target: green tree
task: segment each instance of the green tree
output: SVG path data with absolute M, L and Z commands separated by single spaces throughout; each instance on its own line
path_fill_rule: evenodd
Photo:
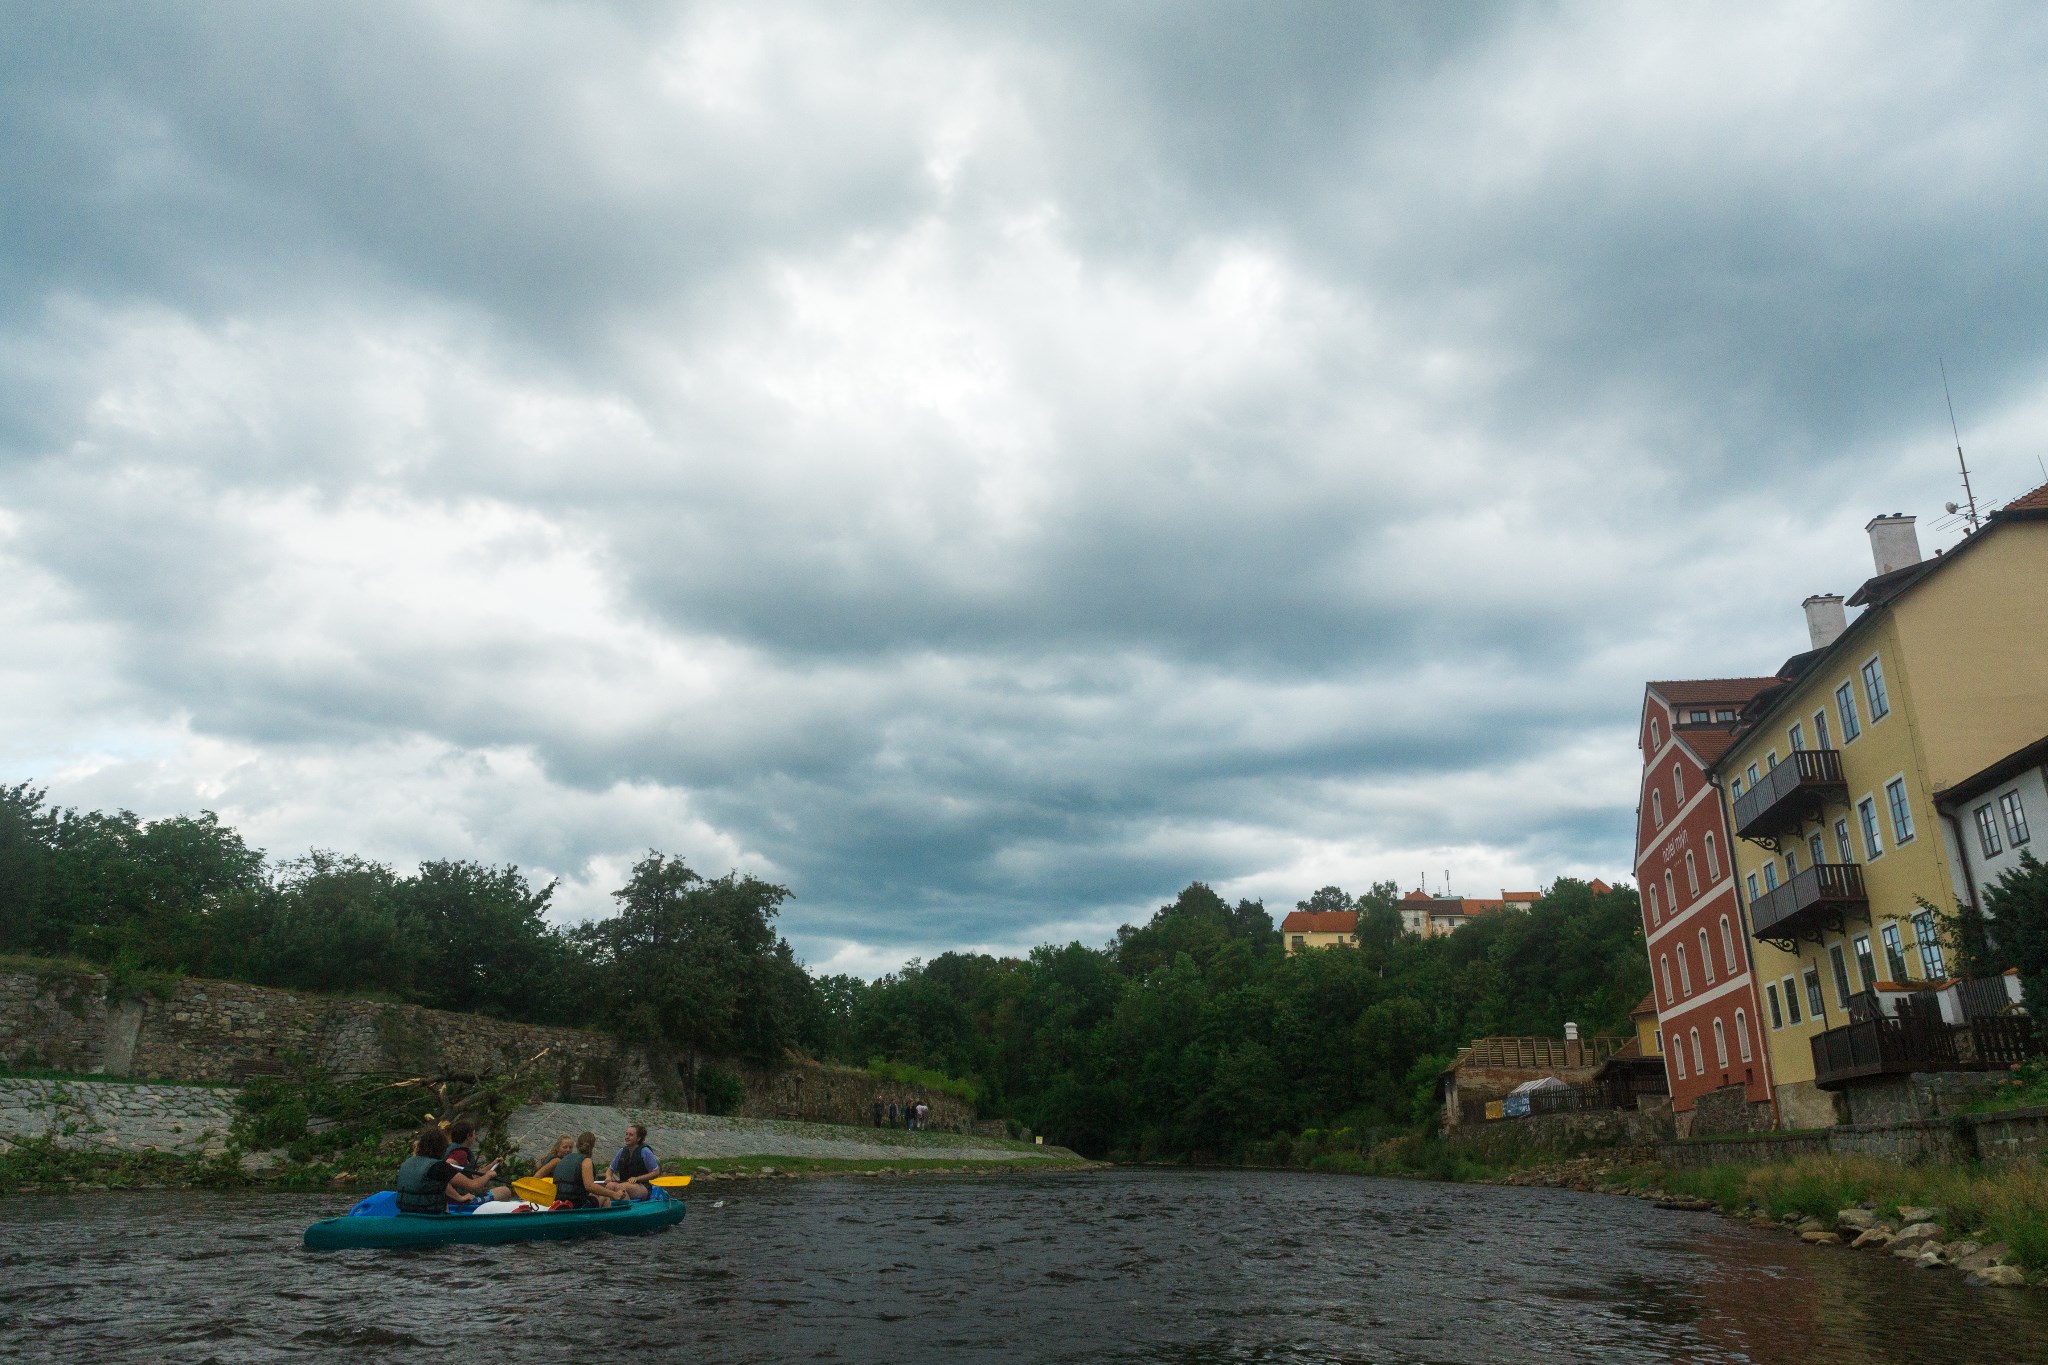
M 1983 904 L 1988 938 L 2008 962 L 2019 971 L 2024 998 L 2038 1020 L 2044 1013 L 2042 1002 L 2048 1002 L 2048 868 L 2029 850 L 2024 850 L 2017 865 L 2006 870 L 1995 884 L 1984 889 Z

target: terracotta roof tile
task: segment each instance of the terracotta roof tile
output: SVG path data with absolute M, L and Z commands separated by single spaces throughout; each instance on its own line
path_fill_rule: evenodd
M 1357 913 L 1349 911 L 1326 911 L 1318 912 L 1297 910 L 1286 914 L 1281 927 L 1284 933 L 1332 933 L 1351 934 L 1357 930 Z
M 1689 748 L 1699 757 L 1703 764 L 1710 766 L 1733 746 L 1737 737 L 1731 730 L 1701 730 L 1682 733 L 1680 737 Z
M 2048 510 L 2048 483 L 2008 502 L 1999 510 Z
M 1649 681 L 1647 687 L 1675 706 L 1680 705 L 1717 702 L 1742 703 L 1768 687 L 1778 684 L 1782 680 L 1776 677 Z

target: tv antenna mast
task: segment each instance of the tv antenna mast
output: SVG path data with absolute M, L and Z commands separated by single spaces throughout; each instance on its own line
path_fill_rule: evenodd
M 1967 504 L 1967 517 L 1972 533 L 1980 529 L 1980 520 L 1961 443 L 1945 368 L 1945 358 L 1938 357 L 1944 388 L 1944 394 L 1951 419 L 1952 433 L 1955 438 L 1958 457 Z M 1953 513 L 1960 510 L 1952 503 L 1946 509 Z

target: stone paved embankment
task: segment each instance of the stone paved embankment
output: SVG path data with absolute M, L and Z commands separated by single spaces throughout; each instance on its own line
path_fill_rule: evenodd
M 236 1089 L 215 1087 L 87 1082 L 24 1078 L 0 1078 L 0 1148 L 23 1138 L 52 1137 L 65 1148 L 193 1154 L 220 1151 L 235 1116 Z
M 550 1103 L 517 1110 L 507 1125 L 524 1158 L 537 1161 L 560 1135 L 573 1137 L 587 1129 L 599 1137 L 599 1157 L 606 1159 L 619 1148 L 628 1123 L 642 1123 L 648 1128 L 648 1143 L 668 1168 L 686 1167 L 691 1162 L 763 1156 L 863 1161 L 918 1160 L 956 1160 L 964 1162 L 1033 1161 L 1072 1155 L 1064 1151 L 960 1134 L 849 1127 L 769 1120 L 724 1118 L 671 1111 Z

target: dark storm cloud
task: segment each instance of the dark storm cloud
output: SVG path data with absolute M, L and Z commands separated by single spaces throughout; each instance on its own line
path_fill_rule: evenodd
M 799 892 L 789 925 L 807 956 L 871 970 L 913 951 L 1099 931 L 1198 876 L 1284 904 L 1314 886 L 1460 869 L 1468 890 L 1626 862 L 1630 719 L 1644 675 L 1755 671 L 1799 647 L 1797 599 L 1856 581 L 1866 515 L 1948 497 L 1933 356 L 1946 353 L 1984 432 L 1986 479 L 2023 488 L 2043 408 L 2048 26 L 2034 11 L 1155 6 L 438 8 L 245 5 L 195 10 L 11 7 L 0 62 L 0 550 L 14 580 L 0 773 L 51 779 L 66 799 L 222 809 L 264 841 L 518 859 L 566 876 L 571 910 L 596 912 L 622 866 L 649 844 L 781 877 Z

